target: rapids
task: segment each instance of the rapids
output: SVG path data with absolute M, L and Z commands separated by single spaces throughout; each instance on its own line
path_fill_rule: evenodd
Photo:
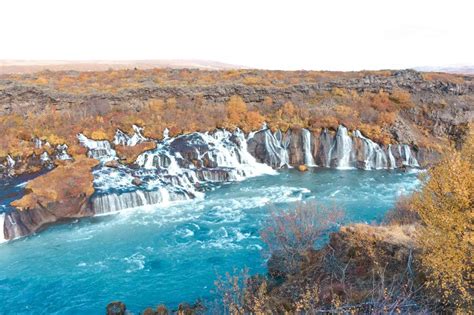
M 271 206 L 286 207 L 297 201 L 315 199 L 322 203 L 343 208 L 346 213 L 346 222 L 377 222 L 393 204 L 397 196 L 408 193 L 419 186 L 416 171 L 381 170 L 373 171 L 312 168 L 309 172 L 301 173 L 293 169 L 279 171 L 276 175 L 266 174 L 237 181 L 206 186 L 200 198 L 173 202 L 169 196 L 168 202 L 145 206 L 72 222 L 52 227 L 38 234 L 0 245 L 0 314 L 103 314 L 108 302 L 122 299 L 135 314 L 149 306 L 165 303 L 172 308 L 182 301 L 192 302 L 199 298 L 212 299 L 213 282 L 216 277 L 237 268 L 249 267 L 251 273 L 265 272 L 265 257 L 261 254 L 264 246 L 259 237 L 259 230 Z M 120 184 L 129 175 L 126 171 L 110 169 L 108 174 L 96 174 L 96 186 L 100 189 L 124 193 Z M 15 181 L 2 186 L 6 199 L 20 193 L 24 183 Z M 138 205 L 157 200 L 145 190 L 131 202 Z M 349 143 L 343 142 L 336 150 L 346 151 Z M 378 165 L 375 148 L 369 159 Z M 400 155 L 409 163 L 410 157 L 400 149 Z M 143 156 L 142 161 L 153 167 L 153 157 L 149 163 Z M 235 162 L 229 157 L 223 163 L 230 165 Z M 341 160 L 338 165 L 345 166 L 346 160 Z M 151 181 L 145 184 L 161 187 Z M 115 208 L 129 208 L 126 204 Z M 259 170 L 245 169 L 246 173 Z M 160 155 L 159 147 L 154 154 Z M 217 157 L 221 148 L 217 147 Z M 159 196 L 168 196 L 162 192 Z

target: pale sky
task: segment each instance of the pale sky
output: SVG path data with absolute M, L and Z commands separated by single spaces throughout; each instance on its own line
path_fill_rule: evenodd
M 95 0 L 0 0 L 0 59 L 106 60 L 177 59 L 201 59 L 259 68 L 282 69 L 347 70 L 401 68 L 423 66 L 474 65 L 474 0 L 377 0 L 271 1 L 259 0 L 217 1 L 203 0 L 148 0 L 113 1 Z

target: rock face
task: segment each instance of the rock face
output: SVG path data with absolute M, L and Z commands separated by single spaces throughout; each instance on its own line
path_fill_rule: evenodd
M 58 221 L 64 221 L 68 219 L 80 218 L 90 216 L 94 214 L 91 210 L 88 198 L 84 195 L 44 205 L 39 202 L 37 207 L 21 210 L 13 211 L 5 215 L 4 222 L 4 235 L 5 239 L 10 240 L 14 239 L 37 232 L 49 225 Z
M 53 223 L 95 215 L 91 207 L 90 198 L 94 192 L 93 183 L 93 176 L 90 170 L 97 164 L 96 160 L 84 158 L 67 164 L 59 166 L 53 170 L 32 180 L 26 185 L 25 194 L 22 198 L 11 203 L 13 210 L 0 214 L 0 223 L 2 223 L 3 235 L 0 235 L 0 241 L 11 240 L 37 232 Z

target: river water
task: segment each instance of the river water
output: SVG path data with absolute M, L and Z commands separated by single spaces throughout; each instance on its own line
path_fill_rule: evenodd
M 317 168 L 303 174 L 295 170 L 282 170 L 276 175 L 266 175 L 219 186 L 206 193 L 204 199 L 171 204 L 165 207 L 155 206 L 125 210 L 115 214 L 76 221 L 53 227 L 36 235 L 0 245 L 0 314 L 103 314 L 108 303 L 113 300 L 124 301 L 130 310 L 137 313 L 147 307 L 163 303 L 173 308 L 183 301 L 192 302 L 199 298 L 212 300 L 213 283 L 217 276 L 248 266 L 250 273 L 265 272 L 265 259 L 262 253 L 263 245 L 259 237 L 259 231 L 272 206 L 285 207 L 295 202 L 314 199 L 321 203 L 344 209 L 346 222 L 378 222 L 399 196 L 413 191 L 419 184 L 416 172 L 385 171 L 335 170 Z M 15 188 L 2 186 L 2 191 L 18 191 L 23 186 L 15 181 Z M 0 203 L 6 204 L 11 198 L 1 195 Z

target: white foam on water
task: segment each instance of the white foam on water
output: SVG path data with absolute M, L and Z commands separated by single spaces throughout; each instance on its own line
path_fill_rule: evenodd
M 134 253 L 134 254 L 130 256 L 123 259 L 124 262 L 130 266 L 126 269 L 126 273 L 130 273 L 139 271 L 143 269 L 144 269 L 146 256 L 140 253 Z
M 195 186 L 211 182 L 240 181 L 250 177 L 259 176 L 266 174 L 276 174 L 275 170 L 264 164 L 258 163 L 252 155 L 248 152 L 246 139 L 242 131 L 238 130 L 233 133 L 223 130 L 218 130 L 213 133 L 195 133 L 179 136 L 175 138 L 166 138 L 158 144 L 156 149 L 142 153 L 138 157 L 135 164 L 141 166 L 139 170 L 131 169 L 125 166 L 114 168 L 103 167 L 94 171 L 94 185 L 97 191 L 102 192 L 93 198 L 94 209 L 97 214 L 101 214 L 149 205 L 161 204 L 165 205 L 176 200 L 187 199 L 204 198 L 204 193 L 198 190 Z M 195 158 L 200 165 L 206 165 L 210 162 L 215 166 L 211 169 L 196 169 L 193 161 L 184 159 L 182 152 L 189 152 L 190 149 L 196 152 Z M 79 134 L 80 139 L 84 145 L 92 150 L 99 145 L 96 141 L 90 140 Z M 134 190 L 132 184 L 138 176 L 141 183 L 139 188 Z M 117 138 L 117 142 L 127 140 L 121 133 Z
M 337 190 L 329 195 L 332 197 L 333 197 L 337 195 L 339 193 L 340 193 L 341 190 Z
M 93 201 L 97 214 L 120 211 L 126 209 L 159 204 L 165 204 L 184 199 L 204 198 L 204 192 L 198 187 L 211 183 L 221 184 L 233 181 L 241 181 L 251 177 L 278 174 L 269 166 L 259 162 L 247 151 L 247 141 L 256 135 L 251 133 L 246 139 L 244 133 L 239 130 L 232 133 L 225 130 L 217 130 L 211 133 L 191 133 L 172 138 L 168 136 L 158 143 L 156 149 L 145 152 L 139 155 L 135 163 L 139 169 L 122 166 L 113 169 L 104 167 L 94 171 L 94 184 L 97 191 L 101 192 Z M 354 169 L 356 165 L 356 155 L 359 149 L 354 144 L 352 137 L 361 139 L 365 169 L 396 168 L 394 157 L 390 146 L 386 150 L 376 143 L 365 137 L 357 129 L 351 137 L 347 129 L 340 125 L 329 149 L 326 165 L 342 169 Z M 269 128 L 258 131 L 262 132 L 270 166 L 281 167 L 289 164 L 288 149 L 291 137 L 285 136 L 279 131 L 272 133 Z M 252 202 L 256 206 L 270 202 L 285 202 L 301 200 L 306 191 L 283 190 L 279 195 L 258 194 L 259 198 Z M 310 166 L 315 165 L 311 147 L 311 132 L 303 128 L 302 133 L 303 152 L 305 163 Z M 82 135 L 78 135 L 82 143 L 92 151 L 96 149 L 108 150 L 109 142 L 89 140 Z M 400 157 L 405 160 L 404 164 L 418 165 L 408 145 L 398 145 Z M 137 141 L 129 142 L 131 138 L 117 131 L 116 143 L 123 142 L 132 145 L 145 139 L 141 134 L 141 128 L 134 126 Z M 136 178 L 140 179 L 140 187 L 135 187 L 130 183 L 136 183 Z M 110 157 L 116 153 L 106 153 Z
M 187 228 L 180 228 L 182 229 L 178 229 L 175 233 L 176 236 L 184 238 L 188 238 L 194 236 L 194 231 L 191 230 Z
M 248 245 L 246 248 L 246 249 L 253 250 L 261 251 L 264 248 L 261 245 L 257 244 L 250 244 L 252 245 Z

